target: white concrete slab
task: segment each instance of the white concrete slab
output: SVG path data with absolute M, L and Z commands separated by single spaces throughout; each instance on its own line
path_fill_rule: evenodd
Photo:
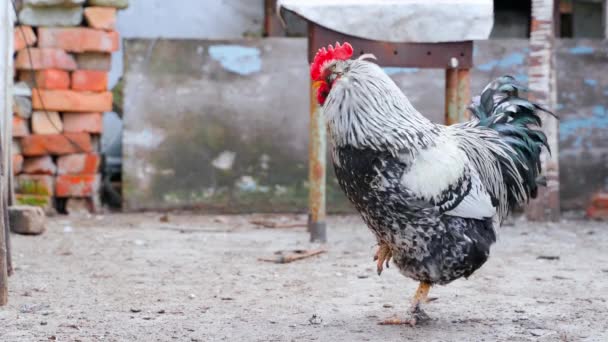
M 493 0 L 330 0 L 279 0 L 277 5 L 280 13 L 285 10 L 293 12 L 308 20 L 338 32 L 362 38 L 393 42 L 442 42 L 476 40 L 484 40 L 489 37 L 493 24 Z

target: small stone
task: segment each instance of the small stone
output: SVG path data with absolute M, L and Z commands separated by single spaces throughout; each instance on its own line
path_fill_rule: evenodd
M 32 113 L 32 102 L 30 98 L 25 96 L 14 96 L 13 107 L 13 113 L 24 119 L 28 119 L 31 117 Z
M 12 206 L 9 208 L 9 212 L 11 231 L 18 234 L 35 235 L 42 234 L 46 229 L 46 216 L 43 209 L 39 207 L 19 205 L 20 206 Z
M 79 26 L 83 19 L 83 8 L 79 6 L 75 7 L 32 7 L 26 6 L 19 12 L 19 19 L 21 23 L 31 26 L 59 27 L 72 26 Z
M 88 0 L 88 4 L 92 6 L 109 7 L 115 7 L 113 8 L 123 9 L 127 8 L 129 4 L 129 0 Z

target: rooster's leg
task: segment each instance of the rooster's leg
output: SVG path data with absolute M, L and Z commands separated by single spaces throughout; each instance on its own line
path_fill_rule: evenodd
M 389 245 L 383 242 L 380 242 L 379 245 L 378 249 L 375 254 L 374 259 L 377 263 L 377 272 L 380 276 L 383 270 L 383 266 L 386 265 L 387 269 L 389 266 L 389 262 L 392 257 L 392 253 L 390 249 Z
M 413 326 L 419 323 L 424 322 L 429 320 L 431 318 L 421 309 L 421 304 L 428 302 L 428 294 L 431 287 L 431 283 L 421 282 L 412 301 L 410 309 L 410 318 L 405 320 L 397 319 L 389 319 L 379 323 L 382 325 L 400 325 L 407 324 Z

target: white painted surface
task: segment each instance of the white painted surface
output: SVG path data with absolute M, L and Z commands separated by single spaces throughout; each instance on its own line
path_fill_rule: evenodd
M 325 0 L 279 0 L 278 5 L 281 10 L 288 10 L 320 25 L 342 33 L 369 39 L 396 42 L 441 42 L 475 40 L 483 40 L 489 37 L 493 24 L 493 0 L 487 0 Z

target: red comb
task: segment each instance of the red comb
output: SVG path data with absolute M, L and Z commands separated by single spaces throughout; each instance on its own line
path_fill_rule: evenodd
M 352 56 L 353 52 L 353 48 L 347 41 L 342 45 L 336 41 L 335 49 L 331 44 L 326 48 L 324 47 L 318 50 L 318 51 L 311 66 L 311 78 L 316 81 L 322 74 L 324 64 L 329 61 L 334 60 L 347 60 Z

